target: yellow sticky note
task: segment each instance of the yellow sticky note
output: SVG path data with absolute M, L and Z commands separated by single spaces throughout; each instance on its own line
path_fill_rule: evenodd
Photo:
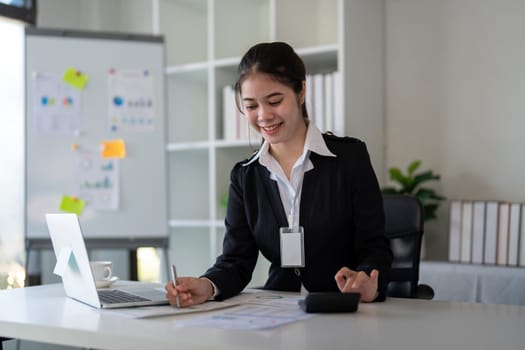
M 126 149 L 124 140 L 120 139 L 115 140 L 109 140 L 101 142 L 101 152 L 103 158 L 126 158 Z
M 64 195 L 63 194 L 59 209 L 62 211 L 67 212 L 74 213 L 80 216 L 85 206 L 85 201 L 81 199 L 75 197 Z
M 88 79 L 87 75 L 76 69 L 71 67 L 66 70 L 66 71 L 63 76 L 63 80 L 67 83 L 73 86 L 78 89 L 83 89 L 87 83 Z

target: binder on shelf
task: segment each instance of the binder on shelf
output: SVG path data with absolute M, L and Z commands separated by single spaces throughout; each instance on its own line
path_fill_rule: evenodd
M 496 264 L 497 239 L 498 225 L 498 211 L 499 203 L 496 201 L 490 201 L 486 203 L 485 229 L 484 252 L 484 258 L 483 260 L 485 264 Z
M 519 242 L 520 226 L 521 204 L 517 203 L 512 203 L 510 206 L 509 231 L 508 236 L 508 255 L 507 264 L 510 266 L 518 266 Z
M 333 88 L 333 74 L 325 74 L 324 77 L 324 86 L 325 94 L 324 92 L 325 101 L 324 124 L 326 131 L 334 132 L 334 118 L 333 111 L 334 107 Z
M 497 248 L 496 263 L 499 265 L 507 265 L 508 261 L 508 253 L 509 231 L 509 224 L 510 208 L 510 204 L 506 202 L 501 202 L 503 203 L 499 203 L 499 207 L 498 214 L 499 218 L 498 222 L 497 241 Z
M 460 262 L 471 263 L 471 255 L 472 233 L 472 201 L 463 201 L 461 209 L 461 245 Z
M 314 90 L 313 81 L 313 76 L 311 75 L 306 75 L 305 83 L 306 87 L 306 89 L 305 102 L 310 121 L 311 122 L 315 124 L 314 117 L 315 119 L 314 106 L 314 95 L 313 88 Z
M 334 92 L 334 133 L 338 136 L 345 136 L 346 132 L 345 131 L 345 116 L 343 110 L 343 87 L 341 74 L 338 72 L 334 72 L 333 75 L 334 89 L 333 94 Z
M 483 253 L 484 255 L 485 224 L 485 208 L 486 206 L 484 201 L 476 201 L 473 203 L 472 218 L 472 257 L 471 262 L 477 264 L 482 264 L 484 261 Z
M 235 97 L 233 88 L 229 84 L 223 87 L 222 95 L 223 101 L 223 136 L 224 140 L 233 140 L 237 139 L 237 127 L 236 116 Z
M 314 97 L 314 109 L 313 116 L 315 125 L 323 132 L 325 131 L 324 119 L 325 107 L 325 101 L 324 79 L 323 74 L 314 74 L 313 77 L 313 83 L 314 87 L 313 91 Z
M 455 262 L 460 261 L 461 247 L 461 216 L 462 204 L 461 200 L 454 200 L 450 202 L 450 217 L 449 240 L 449 260 Z
M 341 75 L 336 71 L 331 73 L 306 75 L 306 91 L 305 102 L 309 116 L 310 122 L 317 126 L 321 132 L 330 131 L 338 136 L 344 136 L 345 132 L 345 123 L 343 109 L 343 94 Z
M 519 251 L 518 265 L 521 266 L 525 267 L 525 204 L 522 204 L 521 207 L 520 229 L 520 233 L 519 246 L 520 246 Z

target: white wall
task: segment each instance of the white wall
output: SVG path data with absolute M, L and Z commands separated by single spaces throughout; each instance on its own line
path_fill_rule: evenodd
M 152 2 L 144 0 L 39 0 L 38 4 L 37 23 L 38 27 L 52 28 L 86 30 L 97 30 L 112 31 L 132 33 L 146 33 L 150 34 L 153 32 L 152 13 Z
M 1 169 L 0 184 L 0 288 L 6 288 L 8 275 L 17 272 L 22 273 L 25 262 L 24 253 L 24 229 L 23 225 L 24 211 L 24 144 L 23 140 L 25 120 L 24 99 L 24 57 L 24 26 L 18 22 L 0 17 L 0 40 L 2 47 L 0 70 L 0 124 L 0 165 Z
M 489 199 L 525 202 L 525 160 L 521 152 L 525 147 L 525 28 L 525 1 L 517 0 L 386 0 L 386 168 L 393 166 L 405 167 L 414 159 L 423 159 L 423 167 L 434 170 L 443 176 L 437 188 L 448 198 Z M 441 208 L 439 221 L 427 225 L 427 258 L 447 259 L 448 250 L 448 203 Z

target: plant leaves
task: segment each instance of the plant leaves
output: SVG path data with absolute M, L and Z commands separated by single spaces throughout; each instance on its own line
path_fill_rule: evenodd
M 417 170 L 421 164 L 421 160 L 415 160 L 407 167 L 409 177 L 412 177 L 413 173 L 414 175 L 415 170 Z
M 398 182 L 402 187 L 402 189 L 400 193 L 406 193 L 406 188 L 410 186 L 413 180 L 403 175 L 400 169 L 396 167 L 392 167 L 389 171 L 390 177 L 393 180 Z
M 389 170 L 390 179 L 401 183 L 402 182 L 401 180 L 403 177 L 402 173 L 400 169 L 396 167 L 391 167 Z
M 434 190 L 426 188 L 419 188 L 415 195 L 423 204 L 426 200 L 430 199 L 433 194 L 434 194 Z
M 427 200 L 436 200 L 440 201 L 445 199 L 444 197 L 437 194 L 436 193 L 434 189 L 426 188 L 419 188 L 415 195 L 417 197 L 423 202 Z
M 425 187 L 418 187 L 423 183 L 429 181 L 438 180 L 441 178 L 439 174 L 434 174 L 433 171 L 426 171 L 415 174 L 416 170 L 421 166 L 421 160 L 414 160 L 407 168 L 407 175 L 404 175 L 400 169 L 396 167 L 391 167 L 389 170 L 390 179 L 402 186 L 399 190 L 394 187 L 386 187 L 382 189 L 382 194 L 405 194 L 412 195 L 418 198 L 422 204 L 424 209 L 424 221 L 431 220 L 437 218 L 436 212 L 440 204 L 439 202 L 445 199 L 445 197 L 440 195 L 433 189 Z
M 424 205 L 424 221 L 428 221 L 437 218 L 436 213 L 439 204 L 433 203 L 432 204 L 428 204 Z
M 415 186 L 413 187 L 418 187 L 416 186 L 421 184 L 421 183 L 433 180 L 439 180 L 440 178 L 440 176 L 435 174 L 431 171 L 425 171 L 427 172 L 420 173 L 415 176 L 414 179 Z

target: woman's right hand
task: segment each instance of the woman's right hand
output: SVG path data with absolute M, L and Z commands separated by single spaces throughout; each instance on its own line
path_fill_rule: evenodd
M 213 295 L 213 287 L 210 281 L 204 278 L 186 277 L 179 277 L 177 280 L 177 287 L 175 287 L 171 281 L 166 284 L 165 288 L 167 292 L 166 296 L 170 304 L 176 306 L 178 296 L 180 308 L 200 304 L 210 299 Z

